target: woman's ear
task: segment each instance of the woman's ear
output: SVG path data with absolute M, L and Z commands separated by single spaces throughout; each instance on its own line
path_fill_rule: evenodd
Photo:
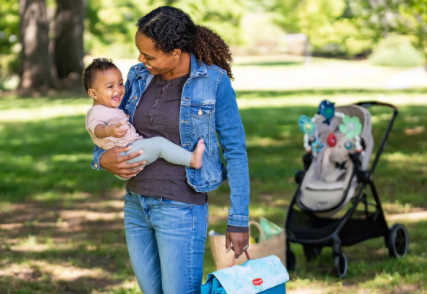
M 174 49 L 172 53 L 172 55 L 174 59 L 178 59 L 181 55 L 182 53 L 181 49 Z
M 88 88 L 88 95 L 94 99 L 96 100 L 97 99 L 96 92 L 94 89 L 90 88 L 89 90 Z

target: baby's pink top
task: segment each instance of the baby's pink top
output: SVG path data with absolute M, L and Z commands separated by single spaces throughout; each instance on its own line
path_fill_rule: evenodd
M 107 150 L 112 148 L 116 146 L 121 146 L 123 147 L 130 143 L 143 138 L 136 131 L 133 125 L 129 123 L 129 120 L 124 111 L 118 108 L 111 108 L 101 105 L 95 105 L 88 110 L 86 118 L 86 127 L 93 141 L 96 145 L 102 149 Z M 125 136 L 121 138 L 116 138 L 111 136 L 103 138 L 97 138 L 94 131 L 96 126 L 100 124 L 107 125 L 115 124 L 121 121 L 125 122 L 120 128 L 127 128 L 128 130 Z

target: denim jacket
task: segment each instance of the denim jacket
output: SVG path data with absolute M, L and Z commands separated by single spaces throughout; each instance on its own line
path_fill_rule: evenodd
M 236 101 L 236 96 L 226 71 L 215 65 L 207 65 L 202 62 L 200 64 L 193 54 L 191 54 L 191 69 L 189 78 L 184 85 L 181 98 L 180 119 L 180 130 L 181 146 L 188 151 L 193 151 L 199 140 L 203 138 L 206 146 L 203 156 L 203 164 L 200 169 L 186 168 L 187 183 L 197 192 L 209 192 L 219 187 L 222 182 L 228 178 L 231 192 L 230 197 L 230 206 L 228 218 L 228 226 L 248 227 L 249 212 L 248 210 L 250 193 L 248 163 L 244 130 Z M 120 106 L 130 117 L 130 123 L 133 123 L 133 117 L 142 94 L 153 78 L 142 62 L 130 68 L 125 86 L 126 92 Z M 92 166 L 95 170 L 100 168 L 99 159 L 105 151 L 95 146 L 93 157 Z M 221 162 L 219 146 L 221 146 L 226 164 L 226 168 Z

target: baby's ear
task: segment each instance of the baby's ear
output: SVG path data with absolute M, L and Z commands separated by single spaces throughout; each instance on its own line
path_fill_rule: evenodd
M 94 99 L 97 99 L 96 92 L 94 89 L 90 88 L 89 90 L 88 88 L 88 95 Z

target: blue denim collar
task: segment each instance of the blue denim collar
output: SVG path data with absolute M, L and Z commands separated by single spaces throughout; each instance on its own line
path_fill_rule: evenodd
M 135 70 L 138 76 L 143 78 L 145 79 L 150 74 L 149 71 L 148 71 L 143 63 L 138 63 L 140 64 L 135 65 Z
M 191 54 L 191 58 L 190 67 L 191 65 L 190 73 L 190 77 L 200 77 L 198 76 L 206 77 L 208 76 L 207 69 L 204 63 L 205 62 L 200 62 L 200 66 L 199 63 L 199 62 L 194 55 L 195 54 Z
M 195 55 L 191 53 L 190 70 L 190 77 L 206 77 L 208 76 L 207 69 L 204 63 L 202 61 L 199 66 L 199 62 L 196 58 Z M 138 76 L 143 78 L 146 79 L 148 75 L 150 75 L 149 71 L 146 68 L 143 63 L 138 63 L 140 64 L 135 65 L 135 70 Z

